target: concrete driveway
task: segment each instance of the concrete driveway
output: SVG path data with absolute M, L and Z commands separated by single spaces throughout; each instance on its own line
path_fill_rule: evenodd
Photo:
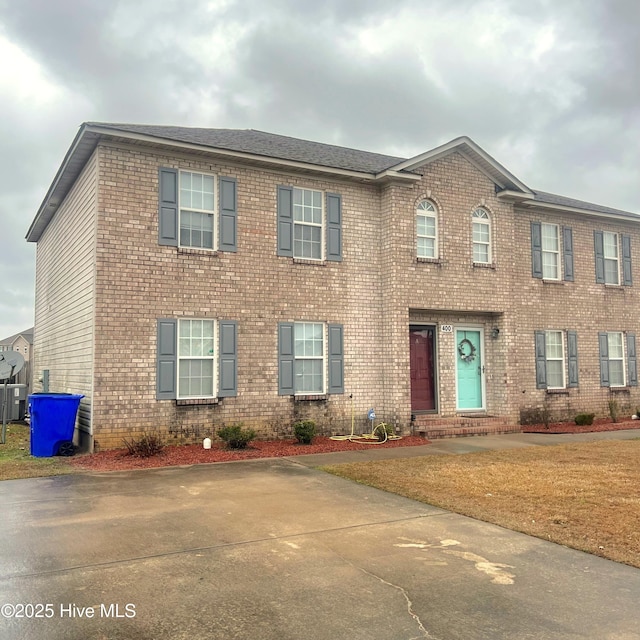
M 0 606 L 0 638 L 7 640 L 167 639 L 350 640 L 430 639 L 576 639 L 619 640 L 640 638 L 640 571 L 330 476 L 289 459 L 0 482 Z

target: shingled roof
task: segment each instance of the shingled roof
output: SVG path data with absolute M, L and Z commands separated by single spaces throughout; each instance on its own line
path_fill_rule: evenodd
M 200 145 L 220 149 L 306 163 L 321 166 L 368 173 L 378 173 L 396 165 L 405 160 L 404 158 L 364 151 L 284 136 L 251 129 L 213 129 L 167 126 L 104 123 L 94 123 L 88 122 L 88 126 L 121 131 L 163 139 Z
M 217 129 L 147 125 L 88 122 L 82 125 L 63 161 L 27 233 L 27 240 L 37 242 L 97 146 L 102 139 L 124 140 L 141 144 L 180 147 L 207 154 L 233 156 L 244 162 L 282 166 L 291 170 L 316 171 L 379 183 L 389 179 L 412 182 L 420 178 L 416 169 L 454 152 L 460 152 L 494 182 L 498 191 L 529 205 L 536 203 L 543 207 L 568 209 L 589 214 L 619 217 L 640 222 L 640 215 L 540 191 L 533 191 L 468 137 L 462 136 L 410 159 L 316 142 L 250 129 Z

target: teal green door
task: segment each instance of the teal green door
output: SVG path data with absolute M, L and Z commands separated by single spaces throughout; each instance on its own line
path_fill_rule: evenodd
M 484 408 L 482 379 L 483 371 L 483 359 L 481 334 L 480 330 L 456 329 L 456 359 L 457 405 L 458 410 L 478 410 Z

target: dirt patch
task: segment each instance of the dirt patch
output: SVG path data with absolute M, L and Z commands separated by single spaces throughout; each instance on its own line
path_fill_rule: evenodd
M 80 455 L 68 460 L 75 467 L 95 471 L 104 471 L 138 469 L 182 465 L 236 461 L 261 458 L 284 457 L 341 451 L 363 450 L 374 447 L 381 448 L 416 446 L 429 444 L 429 440 L 416 436 L 408 436 L 398 440 L 392 440 L 382 444 L 366 444 L 361 442 L 339 441 L 324 437 L 316 437 L 311 445 L 303 445 L 292 439 L 265 441 L 254 441 L 244 450 L 227 450 L 222 443 L 214 442 L 211 449 L 207 450 L 200 445 L 166 446 L 159 455 L 147 458 L 139 458 L 130 456 L 126 449 L 110 450 L 88 455 Z
M 615 423 L 609 418 L 602 418 L 593 421 L 595 422 L 591 425 L 578 426 L 573 422 L 567 422 L 551 423 L 548 425 L 541 424 L 529 425 L 523 425 L 521 429 L 523 433 L 548 433 L 552 434 L 575 433 L 584 433 L 610 431 L 634 429 L 640 429 L 640 421 L 627 419 Z

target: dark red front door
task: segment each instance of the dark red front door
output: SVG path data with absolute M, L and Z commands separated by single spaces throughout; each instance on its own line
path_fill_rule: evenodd
M 416 328 L 410 328 L 410 364 L 411 386 L 411 405 L 412 411 L 427 411 L 436 409 L 435 394 L 435 360 L 434 356 L 435 350 L 435 329 L 431 327 Z

